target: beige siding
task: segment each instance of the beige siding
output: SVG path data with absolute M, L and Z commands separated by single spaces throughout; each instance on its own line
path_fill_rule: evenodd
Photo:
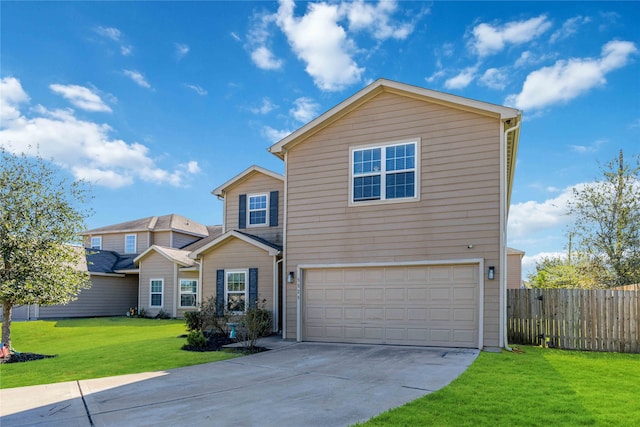
M 267 226 L 255 227 L 249 227 L 241 231 L 269 240 L 273 243 L 280 245 L 282 244 L 282 235 L 284 216 L 284 186 L 283 181 L 274 178 L 260 173 L 253 173 L 243 181 L 234 185 L 225 196 L 226 210 L 226 215 L 225 219 L 226 231 L 237 230 L 239 225 L 239 197 L 242 193 L 248 195 L 269 193 L 272 191 L 279 191 L 279 201 L 278 226 L 272 227 Z
M 77 299 L 66 305 L 40 306 L 38 318 L 85 317 L 108 316 L 124 316 L 129 309 L 137 306 L 138 288 L 138 275 L 132 275 L 121 278 L 117 277 L 97 276 L 93 275 L 91 278 L 92 288 L 82 290 L 79 294 Z
M 140 298 L 139 307 L 145 309 L 149 315 L 155 316 L 161 308 L 173 316 L 176 287 L 174 281 L 174 268 L 175 264 L 163 256 L 152 250 L 148 255 L 143 258 L 139 265 L 140 285 Z M 162 307 L 150 307 L 150 279 L 163 279 L 164 283 L 163 292 L 163 303 Z
M 102 236 L 102 250 L 114 251 L 120 254 L 124 254 L 125 248 L 125 236 L 131 234 L 136 234 L 136 253 L 140 253 L 148 248 L 148 237 L 147 233 L 138 233 L 132 232 L 130 233 L 115 233 L 98 235 L 100 234 L 93 235 L 93 237 Z M 85 247 L 91 247 L 91 236 L 85 236 L 83 240 Z
M 499 346 L 499 287 L 501 270 L 499 265 L 500 147 L 500 124 L 498 119 L 387 93 L 383 93 L 288 151 L 286 271 L 293 271 L 300 264 L 382 262 L 484 258 L 486 266 L 496 266 L 496 279 L 485 283 L 485 315 L 484 346 Z M 415 202 L 382 204 L 349 207 L 349 188 L 350 148 L 375 143 L 382 144 L 417 138 L 421 140 L 420 200 Z M 295 337 L 296 292 L 294 285 L 287 285 L 287 337 Z
M 204 254 L 201 266 L 202 270 L 203 290 L 203 297 L 216 296 L 216 271 L 220 269 L 224 270 L 258 268 L 258 296 L 260 300 L 266 299 L 266 308 L 273 311 L 273 292 L 274 282 L 273 267 L 274 257 L 263 250 L 238 239 L 230 238 L 228 241 L 208 253 Z
M 507 254 L 507 289 L 520 289 L 522 285 L 522 266 L 521 268 L 522 260 L 522 255 L 518 253 L 519 254 Z
M 164 231 L 162 232 L 154 232 L 153 235 L 152 240 L 152 244 L 155 245 L 167 247 L 171 247 L 171 233 L 173 232 L 168 231 Z

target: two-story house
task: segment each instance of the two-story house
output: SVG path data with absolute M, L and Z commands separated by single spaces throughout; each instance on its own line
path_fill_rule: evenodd
M 522 115 L 518 110 L 381 79 L 371 84 L 270 147 L 271 152 L 285 161 L 284 270 L 288 279 L 283 291 L 283 337 L 299 340 L 485 348 L 498 348 L 505 345 L 506 227 Z

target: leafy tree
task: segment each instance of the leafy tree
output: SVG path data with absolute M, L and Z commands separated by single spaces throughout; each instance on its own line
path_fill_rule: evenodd
M 607 272 L 608 280 L 606 284 L 611 287 L 635 283 L 640 283 L 640 156 L 636 157 L 634 166 L 625 163 L 622 149 L 617 158 L 606 164 L 603 173 L 603 178 L 580 189 L 574 189 L 573 199 L 569 204 L 569 213 L 575 216 L 574 232 L 578 240 L 578 246 L 581 252 L 587 255 L 592 263 L 601 264 Z
M 536 263 L 536 272 L 529 275 L 529 286 L 536 288 L 577 288 L 590 289 L 602 287 L 601 284 L 606 282 L 607 272 L 603 265 L 596 260 L 582 253 L 576 253 L 568 257 L 546 257 Z
M 78 241 L 78 234 L 85 228 L 84 219 L 90 212 L 76 206 L 83 206 L 89 197 L 89 191 L 84 182 L 80 181 L 69 182 L 59 177 L 58 171 L 40 157 L 30 158 L 25 155 L 15 155 L 0 147 L 0 298 L 3 312 L 2 327 L 2 341 L 11 347 L 10 327 L 13 305 L 35 304 L 46 305 L 67 303 L 74 300 L 79 291 L 90 286 L 89 274 L 78 267 L 84 258 L 84 250 L 71 244 Z

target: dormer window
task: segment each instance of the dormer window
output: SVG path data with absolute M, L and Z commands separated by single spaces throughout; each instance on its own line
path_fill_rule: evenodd
M 268 213 L 268 194 L 261 194 L 259 195 L 249 195 L 248 198 L 249 226 L 262 226 L 267 225 Z

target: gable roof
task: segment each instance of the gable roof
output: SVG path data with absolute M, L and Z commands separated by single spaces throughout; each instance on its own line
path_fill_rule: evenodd
M 446 106 L 492 117 L 502 120 L 506 138 L 506 155 L 505 162 L 506 166 L 507 212 L 509 208 L 519 139 L 519 129 L 521 121 L 521 112 L 516 109 L 410 85 L 381 78 L 361 90 L 268 148 L 270 152 L 283 160 L 286 151 L 324 129 L 381 93 L 386 92 Z
M 235 230 L 232 230 L 222 235 L 205 245 L 193 251 L 189 255 L 190 258 L 195 259 L 200 254 L 208 251 L 225 242 L 231 238 L 236 238 L 266 251 L 272 256 L 280 254 L 282 250 L 282 247 L 259 237 Z
M 80 235 L 110 234 L 114 233 L 135 232 L 142 232 L 151 231 L 155 232 L 164 231 L 174 231 L 197 236 L 204 237 L 208 236 L 208 231 L 206 226 L 191 220 L 181 215 L 173 214 L 159 216 L 154 216 L 102 227 L 84 231 Z
M 212 241 L 222 235 L 223 229 L 222 225 L 217 225 L 213 226 L 207 226 L 208 233 L 210 234 L 206 237 L 196 241 L 188 244 L 178 249 L 186 250 L 190 252 L 196 250 Z
M 254 174 L 259 173 L 266 175 L 278 180 L 284 181 L 284 176 L 261 167 L 256 165 L 253 165 L 237 175 L 218 187 L 212 190 L 212 194 L 220 197 L 225 192 L 231 187 L 247 179 Z
M 170 248 L 162 246 L 157 245 L 153 245 L 139 255 L 133 260 L 136 265 L 145 257 L 152 252 L 156 252 L 158 253 L 170 261 L 178 264 L 184 267 L 192 267 L 195 263 L 193 259 L 189 257 L 190 252 L 186 250 L 180 249 Z
M 475 100 L 393 81 L 385 79 L 379 79 L 345 100 L 339 104 L 271 146 L 267 151 L 283 159 L 285 151 L 303 141 L 336 121 L 382 92 L 387 92 L 418 99 L 425 101 L 449 106 L 455 108 L 470 111 L 503 119 L 516 119 L 520 117 L 520 110 Z

